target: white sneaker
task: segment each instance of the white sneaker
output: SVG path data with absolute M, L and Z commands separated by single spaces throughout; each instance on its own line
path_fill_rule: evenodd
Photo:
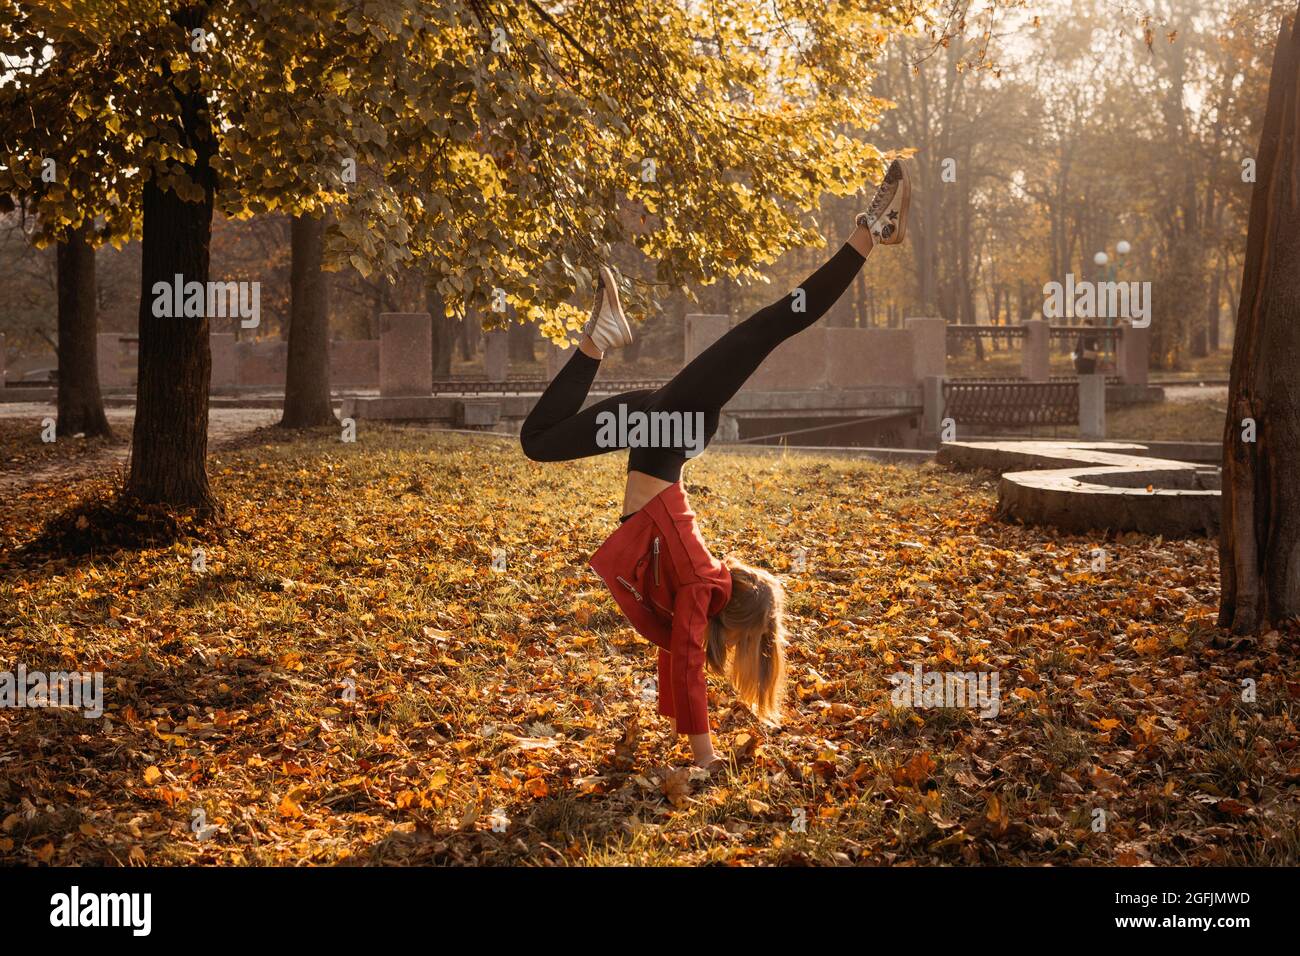
M 633 341 L 633 334 L 622 310 L 613 273 L 607 266 L 600 266 L 596 298 L 591 318 L 583 331 L 590 336 L 597 348 L 604 352 L 627 346 Z
M 905 236 L 905 228 L 910 199 L 910 181 L 905 168 L 899 160 L 893 160 L 889 166 L 867 212 L 859 214 L 856 218 L 857 224 L 868 228 L 877 244 L 900 244 Z

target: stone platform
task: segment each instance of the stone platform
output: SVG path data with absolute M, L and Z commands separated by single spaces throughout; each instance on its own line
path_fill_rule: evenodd
M 987 441 L 942 443 L 937 457 L 939 463 L 958 468 L 976 468 L 1000 471 L 998 514 L 1003 518 L 1070 531 L 1131 531 L 1168 536 L 1218 535 L 1220 515 L 1219 469 L 1202 464 L 1154 457 L 1139 443 L 1102 442 Z

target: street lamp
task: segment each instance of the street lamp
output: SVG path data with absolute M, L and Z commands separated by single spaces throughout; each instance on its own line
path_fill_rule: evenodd
M 1124 258 L 1131 252 L 1131 244 L 1126 240 L 1119 240 L 1116 245 L 1115 249 L 1117 257 L 1115 262 L 1112 266 L 1110 258 L 1104 250 L 1096 253 L 1093 258 L 1094 263 L 1099 267 L 1104 281 L 1115 282 L 1117 278 L 1120 264 Z M 1107 316 L 1106 324 L 1110 326 L 1115 324 L 1116 316 Z

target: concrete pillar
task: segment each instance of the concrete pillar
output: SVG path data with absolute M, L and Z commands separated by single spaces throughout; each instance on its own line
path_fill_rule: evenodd
M 507 330 L 484 331 L 484 366 L 487 380 L 491 382 L 505 382 L 508 376 L 509 360 L 509 339 Z
M 1022 323 L 1025 330 L 1023 341 L 1021 374 L 1027 381 L 1048 381 L 1050 377 L 1050 327 L 1048 321 L 1041 319 L 1032 319 Z
M 100 385 L 102 389 L 127 387 L 130 383 L 130 376 L 127 370 L 123 368 L 122 357 L 122 350 L 119 333 L 98 333 L 97 338 L 97 368 Z
M 1144 386 L 1148 384 L 1150 349 L 1150 327 L 1135 328 L 1129 322 L 1121 322 L 1119 326 L 1120 331 L 1116 353 L 1117 372 L 1123 384 Z
M 732 414 L 720 414 L 718 430 L 715 437 L 716 441 L 727 443 L 739 441 L 739 420 Z
M 919 383 L 931 376 L 946 376 L 946 335 L 947 323 L 943 318 L 933 317 L 909 317 L 904 320 L 905 328 L 911 333 L 913 341 L 913 363 L 915 380 Z
M 236 334 L 229 332 L 210 333 L 211 367 L 210 391 L 232 390 L 238 385 L 239 373 L 236 349 Z
M 685 316 L 686 322 L 684 341 L 684 364 L 692 360 L 729 330 L 730 326 L 730 317 L 726 315 L 712 314 L 689 314 Z
M 1101 374 L 1079 375 L 1079 431 L 1081 439 L 1090 440 L 1103 440 L 1106 436 L 1106 394 L 1105 375 Z
M 944 414 L 944 397 L 943 390 L 944 378 L 940 376 L 927 376 L 921 382 L 923 413 L 918 446 L 925 448 L 938 448 L 942 421 Z
M 576 346 L 561 348 L 551 343 L 546 343 L 547 355 L 546 372 L 548 381 L 553 380 L 568 361 L 576 350 Z
M 397 396 L 432 395 L 432 325 L 429 313 L 419 313 L 382 313 L 379 318 L 380 333 L 379 384 L 381 397 Z

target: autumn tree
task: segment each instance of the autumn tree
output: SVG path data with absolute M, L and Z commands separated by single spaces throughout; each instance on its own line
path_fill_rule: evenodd
M 17 76 L 0 98 L 0 127 L 7 129 L 0 189 L 26 189 L 43 163 L 94 174 L 40 196 L 40 213 L 49 231 L 95 219 L 105 239 L 143 238 L 139 314 L 139 377 L 130 469 L 122 495 L 128 500 L 211 511 L 215 505 L 206 474 L 207 410 L 210 367 L 208 303 L 175 315 L 157 289 L 170 288 L 176 277 L 203 290 L 208 280 L 212 214 L 216 207 L 237 218 L 282 208 L 292 214 L 317 214 L 342 195 L 330 193 L 346 161 L 383 163 L 384 129 L 371 113 L 355 115 L 354 104 L 371 89 L 391 93 L 388 67 L 411 47 L 424 23 L 396 0 L 378 0 L 361 13 L 342 3 L 316 4 L 306 11 L 246 0 L 222 4 L 72 0 L 57 7 L 9 1 L 6 5 L 21 29 L 6 34 L 6 55 L 38 66 Z M 319 70 L 320 58 L 341 56 L 322 36 L 342 42 L 373 82 L 355 84 L 344 70 Z M 53 70 L 46 63 L 51 46 L 71 67 Z M 97 146 L 87 131 L 102 128 L 113 134 Z M 413 110 L 410 100 L 390 105 L 394 113 Z
M 573 8 L 529 3 L 322 0 L 305 8 L 246 0 L 168 4 L 158 0 L 70 0 L 57 6 L 7 0 L 26 20 L 28 54 L 38 59 L 47 44 L 74 50 L 85 67 L 69 75 L 36 70 L 9 92 L 0 120 L 14 127 L 12 169 L 26 176 L 41 155 L 138 173 L 112 196 L 104 189 L 62 195 L 51 211 L 65 219 L 112 211 L 142 238 L 139 392 L 127 498 L 211 509 L 205 469 L 209 316 L 154 314 L 155 286 L 179 274 L 188 282 L 206 283 L 213 209 L 236 218 L 276 210 L 299 216 L 334 216 L 323 240 L 323 265 L 391 277 L 412 270 L 426 275 L 447 316 L 482 315 L 494 326 L 510 315 L 559 340 L 580 324 L 586 311 L 569 303 L 617 243 L 634 243 L 655 266 L 629 298 L 666 286 L 757 273 L 784 249 L 819 238 L 809 211 L 823 192 L 853 193 L 880 170 L 879 153 L 867 137 L 885 104 L 870 96 L 867 63 L 890 35 L 924 12 L 924 4 L 863 0 L 828 7 L 802 0 L 709 7 L 674 2 L 651 11 L 608 0 Z M 75 151 L 67 134 L 86 115 L 120 130 L 118 151 Z M 321 408 L 329 386 L 316 378 L 313 402 Z M 355 181 L 340 174 L 348 161 L 355 165 Z
M 1300 363 L 1300 39 L 1297 15 L 1284 22 L 1275 50 L 1263 128 L 1257 154 L 1257 177 L 1252 194 L 1246 255 L 1231 370 L 1228 413 L 1224 431 L 1223 514 L 1220 548 L 1221 597 L 1219 624 L 1239 634 L 1253 634 L 1300 615 L 1300 411 L 1295 404 L 1295 382 Z
M 59 162 L 64 158 L 45 151 L 29 169 L 12 168 L 17 130 L 12 126 L 0 131 L 0 156 L 5 157 L 0 175 L 0 211 L 9 212 L 21 207 L 22 214 L 36 217 L 36 234 L 42 243 L 55 242 L 58 383 L 57 388 L 57 426 L 59 435 L 113 436 L 105 414 L 98 379 L 95 249 L 106 238 L 86 209 L 60 212 L 59 203 L 71 196 L 112 187 L 99 163 L 69 164 Z M 0 89 L 0 110 L 15 90 L 37 70 L 68 77 L 84 67 L 82 52 L 72 45 L 36 50 L 27 34 L 26 19 L 19 10 L 0 26 L 0 58 L 8 67 L 13 81 Z M 66 139 L 83 154 L 105 151 L 121 131 L 87 113 Z M 34 126 L 42 121 L 33 115 L 23 119 Z
M 573 306 L 575 293 L 590 291 L 596 263 L 615 260 L 615 246 L 633 245 L 645 266 L 625 292 L 634 311 L 648 311 L 655 296 L 690 284 L 761 275 L 760 268 L 791 246 L 820 242 L 812 211 L 823 192 L 854 193 L 880 171 L 879 154 L 867 136 L 886 104 L 869 94 L 870 72 L 863 67 L 922 5 L 857 1 L 834 6 L 797 2 L 731 4 L 724 8 L 674 2 L 649 9 L 603 0 L 576 8 L 531 3 L 454 5 L 460 29 L 440 34 L 434 56 L 414 64 L 432 78 L 426 106 L 444 119 L 438 137 L 415 137 L 403 122 L 389 128 L 399 158 L 386 180 L 402 196 L 401 215 L 413 233 L 405 252 L 425 273 L 446 317 L 482 316 L 490 328 L 514 319 L 536 325 L 551 340 L 562 340 L 586 318 L 586 308 Z M 356 244 L 340 224 L 338 253 Z
M 88 228 L 69 231 L 68 237 L 57 244 L 57 350 L 58 360 L 57 427 L 61 435 L 83 434 L 87 437 L 113 437 L 105 412 L 99 384 L 97 343 L 95 247 L 87 238 Z

